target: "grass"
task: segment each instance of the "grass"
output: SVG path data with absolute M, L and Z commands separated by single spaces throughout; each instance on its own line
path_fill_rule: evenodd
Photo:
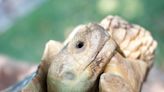
M 19 59 L 35 62 L 36 63 L 40 62 L 40 58 L 41 58 L 45 43 L 49 40 L 52 39 L 62 41 L 64 40 L 66 34 L 70 31 L 76 26 L 80 24 L 82 24 L 90 22 L 95 22 L 99 21 L 106 16 L 110 14 L 114 15 L 118 15 L 124 17 L 124 18 L 132 23 L 135 23 L 140 25 L 146 28 L 151 31 L 156 40 L 158 40 L 159 45 L 158 47 L 157 54 L 157 58 L 158 64 L 161 64 L 164 59 L 163 55 L 164 53 L 164 43 L 163 45 L 164 39 L 163 40 L 164 32 L 164 9 L 164 1 L 162 0 L 158 0 L 158 2 L 154 0 L 123 0 L 115 2 L 112 2 L 113 0 L 77 0 L 71 0 L 67 1 L 63 0 L 47 0 L 47 2 L 43 4 L 40 8 L 34 11 L 20 20 L 16 22 L 14 26 L 6 32 L 0 34 L 0 53 L 3 53 L 8 55 L 14 58 Z

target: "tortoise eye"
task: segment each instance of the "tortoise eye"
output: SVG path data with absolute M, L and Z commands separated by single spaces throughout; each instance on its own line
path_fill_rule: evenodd
M 82 41 L 78 41 L 76 44 L 76 48 L 80 49 L 81 48 L 84 46 L 84 42 Z

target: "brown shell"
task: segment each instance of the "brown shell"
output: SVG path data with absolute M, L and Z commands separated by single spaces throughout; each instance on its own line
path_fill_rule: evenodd
M 138 25 L 133 24 L 129 24 L 128 22 L 117 16 L 109 16 L 107 17 L 101 21 L 100 25 L 104 27 L 112 36 L 112 38 L 116 41 L 120 48 L 123 52 L 127 58 L 143 60 L 144 61 L 150 66 L 152 65 L 152 61 L 154 57 L 154 52 L 157 46 L 157 42 L 153 39 L 151 33 L 145 29 L 141 27 Z

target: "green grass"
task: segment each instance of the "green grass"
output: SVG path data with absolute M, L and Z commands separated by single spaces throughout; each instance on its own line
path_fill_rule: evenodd
M 68 0 L 70 1 L 62 0 L 46 0 L 48 1 L 44 4 L 38 9 L 34 11 L 20 20 L 16 22 L 16 23 L 11 29 L 4 33 L 0 34 L 0 53 L 3 53 L 15 58 L 18 59 L 30 61 L 39 62 L 46 42 L 51 39 L 62 41 L 63 41 L 68 30 L 71 31 L 73 27 L 77 26 L 77 25 L 86 23 L 91 22 L 95 22 L 99 21 L 106 16 L 110 14 L 114 15 L 118 15 L 121 16 L 132 23 L 135 23 L 140 25 L 151 31 L 156 40 L 158 40 L 159 46 L 158 45 L 157 56 L 157 60 L 159 64 L 164 60 L 163 53 L 164 55 L 164 43 L 163 45 L 164 39 L 163 40 L 164 32 L 164 1 L 162 0 L 158 0 L 158 2 L 154 0 L 117 0 L 120 2 L 114 2 L 115 6 L 113 6 L 107 3 L 107 5 L 100 5 L 101 1 L 99 0 Z M 111 7 L 112 10 L 103 10 L 107 6 Z

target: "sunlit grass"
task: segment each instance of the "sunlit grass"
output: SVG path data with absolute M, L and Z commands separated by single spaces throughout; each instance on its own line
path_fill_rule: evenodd
M 119 9 L 119 3 L 120 5 L 119 0 L 98 0 L 98 2 L 97 6 L 100 13 L 105 14 L 117 11 L 118 7 Z
M 144 11 L 143 7 L 142 2 L 141 0 L 124 0 L 122 4 L 123 5 L 122 9 L 122 13 L 126 18 L 131 19 L 136 18 L 134 17 L 141 16 L 143 13 L 143 9 Z

